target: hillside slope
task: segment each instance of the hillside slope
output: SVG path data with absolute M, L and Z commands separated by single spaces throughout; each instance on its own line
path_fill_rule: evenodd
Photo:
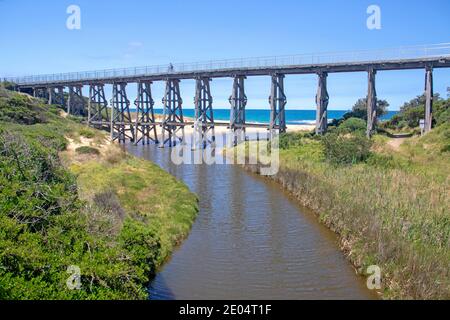
M 148 299 L 146 287 L 152 275 L 181 239 L 187 235 L 197 212 L 197 199 L 186 186 L 155 165 L 132 157 L 124 153 L 116 146 L 109 144 L 103 132 L 87 128 L 72 120 L 59 116 L 61 111 L 29 96 L 8 91 L 0 87 L 0 299 Z M 168 192 L 177 195 L 176 202 L 167 196 Z M 74 143 L 85 144 L 73 150 Z

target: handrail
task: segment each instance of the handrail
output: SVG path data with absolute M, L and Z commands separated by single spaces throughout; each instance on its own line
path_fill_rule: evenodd
M 333 52 L 323 53 L 257 57 L 208 61 L 189 63 L 183 63 L 125 68 L 64 73 L 48 74 L 5 78 L 5 80 L 19 85 L 53 83 L 67 81 L 93 81 L 101 79 L 141 77 L 164 74 L 171 74 L 195 72 L 209 72 L 217 70 L 261 68 L 307 65 L 339 63 L 374 62 L 379 61 L 421 58 L 428 58 L 444 56 L 450 56 L 450 43 L 442 43 L 440 44 L 413 46 L 376 50 L 366 50 L 342 52 Z

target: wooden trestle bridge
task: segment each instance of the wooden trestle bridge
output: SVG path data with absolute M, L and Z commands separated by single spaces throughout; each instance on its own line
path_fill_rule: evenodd
M 433 68 L 450 68 L 450 44 L 431 45 L 375 51 L 348 52 L 316 55 L 305 55 L 243 59 L 216 61 L 201 63 L 158 66 L 33 76 L 5 79 L 15 84 L 18 91 L 27 92 L 37 97 L 48 99 L 48 104 L 59 104 L 67 108 L 67 112 L 74 115 L 85 115 L 89 125 L 97 127 L 109 127 L 112 139 L 123 143 L 128 139 L 137 144 L 154 142 L 170 146 L 183 139 L 184 126 L 198 126 L 204 141 L 214 141 L 214 127 L 222 124 L 214 122 L 213 107 L 213 95 L 210 88 L 211 79 L 228 77 L 234 79 L 230 99 L 230 122 L 226 124 L 235 135 L 249 127 L 262 127 L 282 133 L 286 131 L 285 109 L 287 98 L 284 89 L 284 80 L 286 75 L 318 74 L 316 130 L 317 135 L 326 132 L 328 123 L 327 110 L 329 99 L 327 88 L 327 76 L 331 73 L 356 72 L 366 72 L 368 76 L 367 106 L 368 110 L 367 132 L 369 136 L 375 131 L 377 120 L 377 106 L 376 77 L 377 71 L 416 69 L 423 69 L 425 73 L 425 88 L 426 102 L 425 132 L 432 129 L 433 81 Z M 245 113 L 247 98 L 245 91 L 245 79 L 252 76 L 270 76 L 271 88 L 269 102 L 271 111 L 269 124 L 265 125 L 250 124 L 246 122 Z M 188 122 L 184 120 L 180 87 L 180 80 L 191 79 L 196 80 L 195 107 L 195 121 Z M 161 121 L 156 120 L 154 112 L 155 103 L 152 94 L 152 82 L 164 81 L 166 85 L 163 101 L 164 115 Z M 130 83 L 137 83 L 136 117 L 132 118 L 126 87 Z M 104 88 L 108 84 L 112 85 L 112 99 L 109 107 Z M 158 141 L 157 126 L 162 126 L 162 141 Z M 84 86 L 89 87 L 89 97 L 85 98 L 82 91 Z

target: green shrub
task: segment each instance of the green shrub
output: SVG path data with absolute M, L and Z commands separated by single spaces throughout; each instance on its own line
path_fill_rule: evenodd
M 80 135 L 86 138 L 91 139 L 95 137 L 95 132 L 93 130 L 86 128 L 82 128 L 84 129 L 81 129 L 79 133 L 80 133 Z
M 3 130 L 0 133 L 0 299 L 144 299 L 148 296 L 145 287 L 154 269 L 160 252 L 159 239 L 144 222 L 136 222 L 130 219 L 125 222 L 123 229 L 121 222 L 125 214 L 118 201 L 116 196 L 110 193 L 95 196 L 95 207 L 90 207 L 78 199 L 75 177 L 62 166 L 58 157 L 58 150 L 54 148 L 60 142 L 47 141 L 47 146 L 35 140 L 34 134 L 27 137 L 19 132 L 11 132 Z M 66 285 L 69 275 L 66 271 L 69 265 L 77 265 L 81 270 L 81 290 L 69 290 Z M 36 127 L 28 127 L 29 131 L 33 131 Z M 56 135 L 51 139 L 60 140 Z
M 77 148 L 75 151 L 79 154 L 95 155 L 99 155 L 100 153 L 101 152 L 97 149 L 92 147 L 87 146 L 84 146 Z
M 352 108 L 352 111 L 346 113 L 343 117 L 343 119 L 354 118 L 360 118 L 366 120 L 367 120 L 367 98 L 360 98 L 362 99 L 358 99 L 358 100 Z M 377 116 L 380 117 L 387 113 L 387 108 L 389 107 L 389 103 L 385 100 L 379 99 L 377 99 Z
M 150 169 L 142 171 L 157 181 L 153 184 L 171 191 L 162 191 L 151 200 L 143 212 L 121 206 L 128 201 L 135 203 L 142 189 L 136 189 L 136 193 L 120 199 L 116 190 L 123 185 L 123 175 L 130 171 L 119 170 L 117 174 L 119 180 L 113 190 L 90 190 L 88 202 L 80 200 L 78 193 L 81 189 L 74 175 L 63 166 L 58 154 L 68 146 L 65 137 L 92 136 L 93 131 L 85 129 L 66 118 L 60 117 L 56 109 L 28 96 L 15 93 L 0 87 L 0 300 L 39 299 L 148 299 L 146 288 L 154 271 L 173 248 L 177 240 L 186 235 L 197 210 L 185 205 L 195 203 L 195 197 L 185 188 L 180 193 L 185 200 L 167 204 L 158 195 L 173 193 L 173 187 L 183 186 L 167 174 L 162 174 L 157 166 L 146 164 Z M 78 266 L 81 272 L 81 290 L 70 290 L 65 283 L 70 275 L 66 272 L 69 266 Z M 164 206 L 157 221 L 148 219 L 147 214 L 151 215 L 156 200 Z M 90 147 L 80 147 L 76 152 L 88 154 L 98 154 L 100 150 Z M 116 159 L 124 160 L 128 157 L 122 150 L 111 155 Z M 143 169 L 140 162 L 126 167 L 134 170 Z M 111 168 L 105 164 L 100 164 L 101 171 L 107 167 L 114 173 L 118 166 Z M 141 185 L 149 188 L 149 181 Z M 140 176 L 137 172 L 131 177 Z
M 445 145 L 445 146 L 441 148 L 441 153 L 445 153 L 450 152 L 450 144 L 449 144 Z
M 392 117 L 392 119 L 383 124 L 387 128 L 399 130 L 404 129 L 410 129 L 419 127 L 420 120 L 425 118 L 425 96 L 420 96 L 403 105 L 399 113 Z M 434 98 L 433 109 L 434 124 L 437 126 L 450 122 L 450 99 L 445 100 L 441 98 L 436 94 Z
M 44 122 L 45 118 L 44 117 L 43 112 L 39 112 L 40 107 L 32 104 L 28 101 L 26 96 L 15 95 L 11 98 L 0 98 L 0 121 L 15 123 L 25 124 L 29 125 Z
M 1 83 L 0 81 L 0 87 L 2 87 L 8 90 L 14 90 L 16 86 L 14 83 L 6 81 L 2 81 Z
M 330 162 L 336 164 L 354 164 L 365 160 L 370 156 L 371 141 L 364 135 L 359 133 L 347 134 L 329 133 L 323 137 L 322 141 L 323 141 L 325 152 L 325 158 Z
M 67 114 L 67 119 L 71 120 L 77 123 L 83 123 L 84 119 L 82 116 L 77 116 L 69 114 L 68 116 Z
M 392 155 L 388 155 L 376 153 L 371 153 L 367 159 L 366 161 L 368 165 L 370 165 L 376 167 L 387 169 L 405 169 L 409 168 L 410 164 L 410 162 L 401 158 L 396 158 Z
M 130 259 L 136 267 L 141 271 L 137 273 L 145 277 L 150 274 L 154 274 L 156 265 L 161 255 L 161 242 L 156 233 L 145 223 L 130 219 L 126 219 L 119 237 L 119 241 L 125 250 L 131 255 Z
M 437 109 L 434 113 L 436 124 L 437 126 L 442 125 L 448 123 L 450 123 L 450 98 L 448 101 L 447 99 L 446 105 L 443 105 L 442 108 L 437 108 Z
M 292 147 L 300 145 L 301 143 L 302 138 L 310 135 L 307 133 L 303 133 L 299 132 L 301 133 L 285 133 L 280 135 L 280 139 L 279 144 L 280 149 L 288 149 Z
M 367 129 L 367 126 L 366 121 L 362 119 L 353 117 L 347 119 L 340 124 L 338 128 L 343 131 L 345 132 L 364 131 Z

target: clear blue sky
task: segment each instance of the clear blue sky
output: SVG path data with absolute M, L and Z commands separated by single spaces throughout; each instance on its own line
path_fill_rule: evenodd
M 279 0 L 239 1 L 235 0 L 211 1 L 156 1 L 58 0 L 0 0 L 0 77 L 124 67 L 244 57 L 384 48 L 450 42 L 450 0 L 399 1 L 385 0 L 323 0 L 319 1 Z M 379 72 L 377 87 L 379 97 L 390 101 L 391 110 L 396 110 L 404 101 L 422 93 L 424 88 L 424 71 Z M 348 109 L 358 98 L 366 95 L 366 75 L 362 73 L 333 75 L 329 76 L 330 109 Z M 286 87 L 289 109 L 313 109 L 316 89 L 316 76 L 287 76 Z M 248 78 L 247 92 L 250 108 L 268 108 L 269 81 L 267 77 Z M 214 80 L 213 88 L 216 107 L 227 107 L 231 86 L 231 79 Z M 372 4 L 380 5 L 382 16 L 382 30 L 367 30 L 367 7 Z M 81 30 L 66 29 L 67 6 L 75 4 L 81 7 Z M 450 70 L 435 70 L 435 90 L 445 96 L 446 87 L 450 85 Z M 186 107 L 192 107 L 194 87 L 193 81 L 182 81 L 182 89 Z M 162 95 L 162 84 L 157 83 L 154 92 L 158 103 Z M 130 85 L 130 99 L 133 95 L 134 87 Z

